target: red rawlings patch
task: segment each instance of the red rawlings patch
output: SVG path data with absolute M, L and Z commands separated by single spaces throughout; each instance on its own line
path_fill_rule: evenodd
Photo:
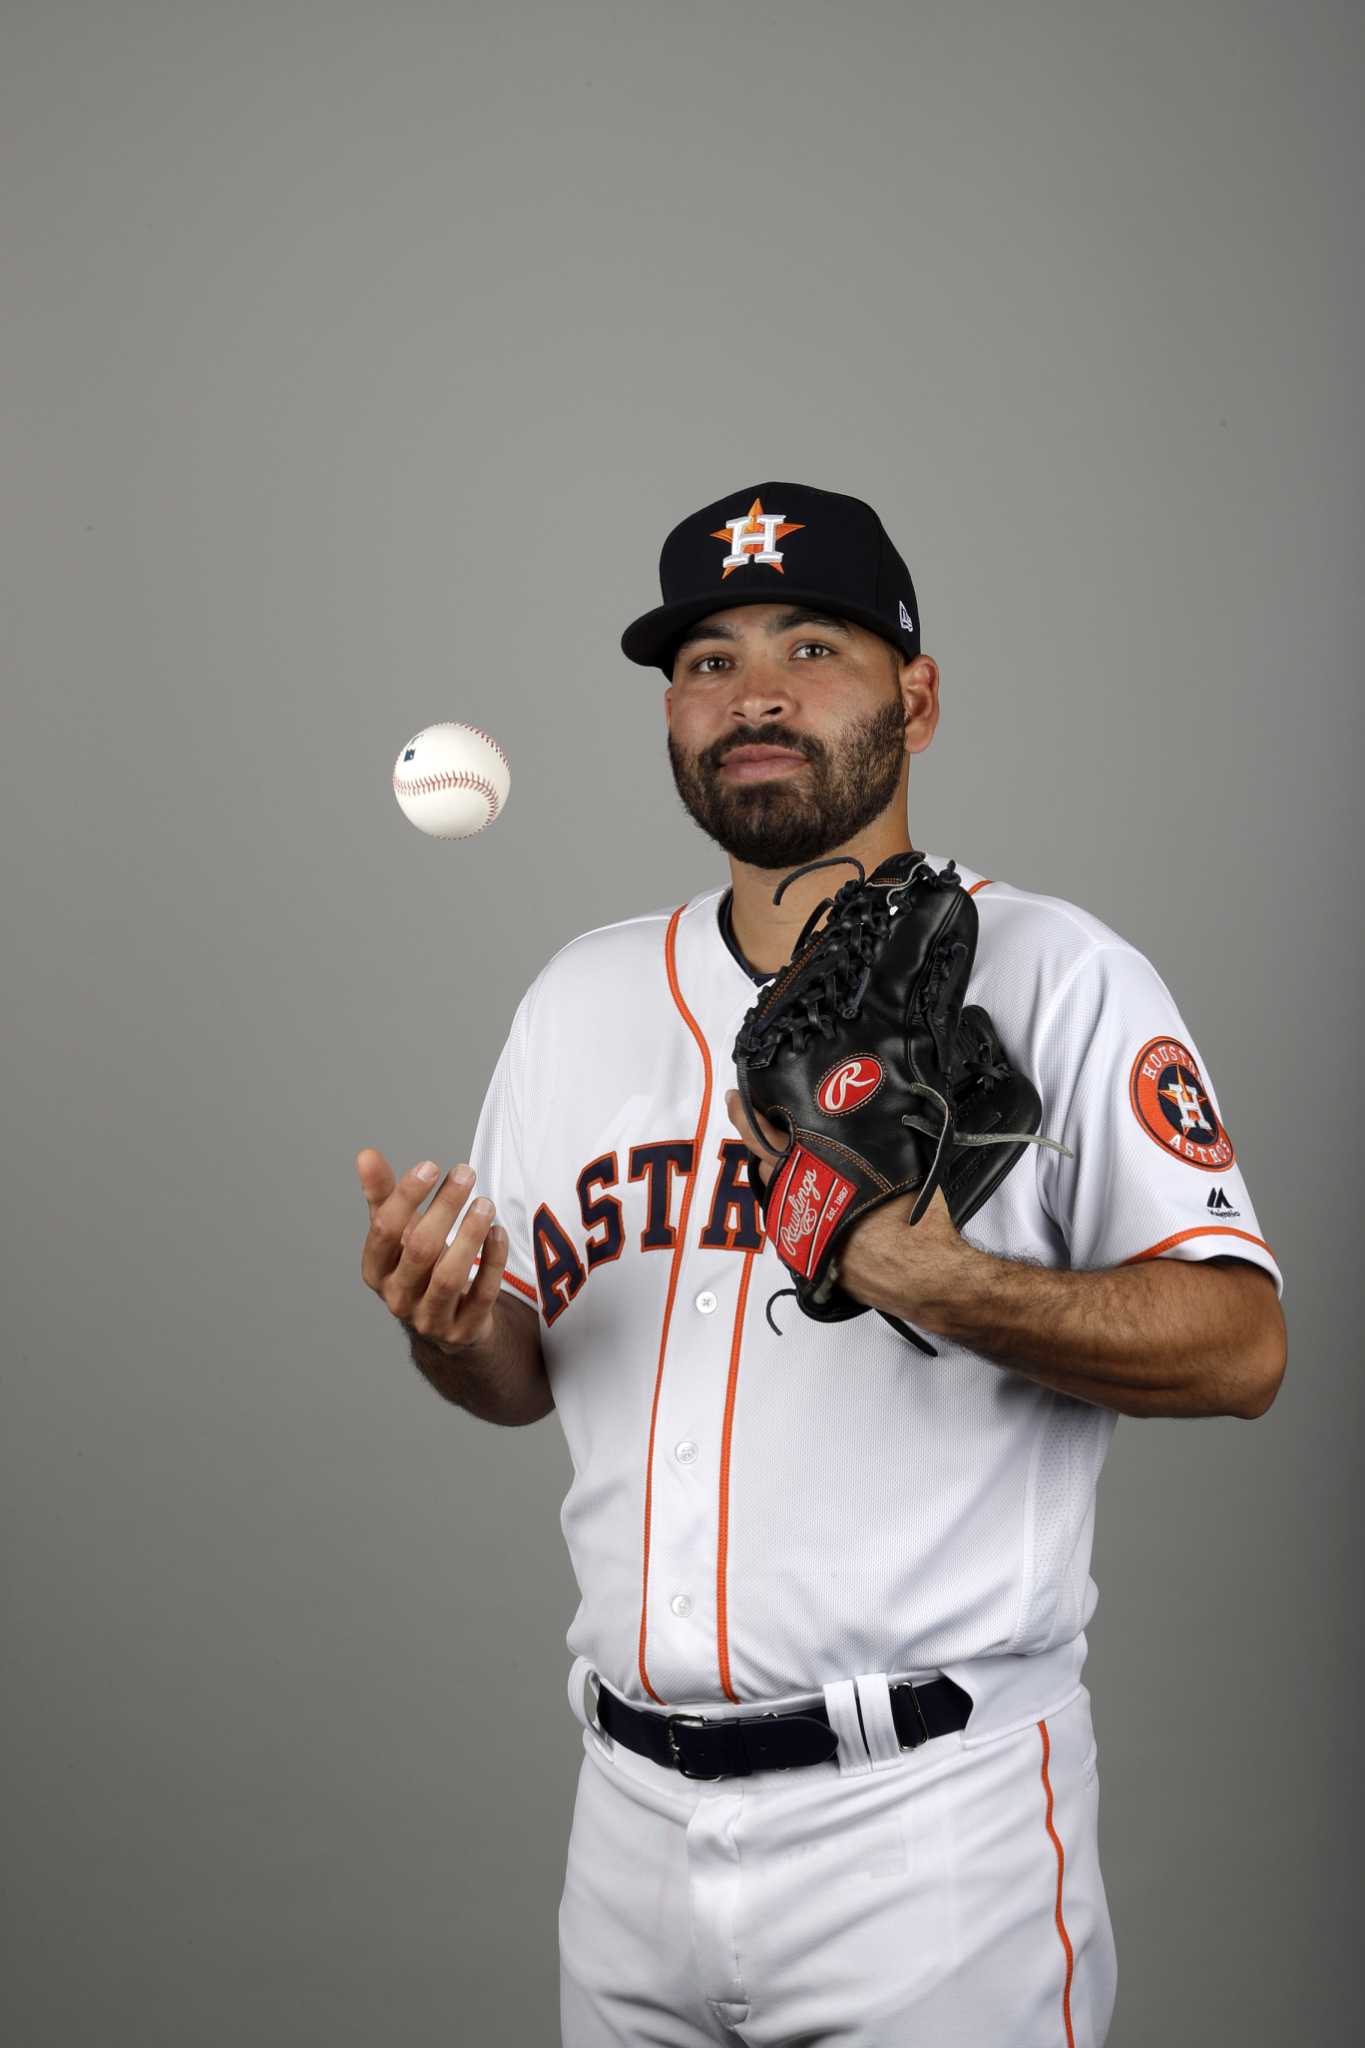
M 797 1147 L 781 1171 L 768 1207 L 768 1234 L 783 1261 L 807 1279 L 814 1276 L 832 1232 L 856 1191 L 854 1184 L 812 1154 Z
M 815 1099 L 820 1109 L 828 1115 L 847 1115 L 861 1106 L 883 1085 L 884 1073 L 880 1062 L 869 1054 L 844 1059 L 821 1079 L 816 1090 Z
M 1147 1042 L 1136 1058 L 1130 1076 L 1130 1100 L 1135 1114 L 1146 1133 L 1168 1153 L 1204 1171 L 1223 1172 L 1235 1161 L 1234 1147 L 1210 1100 L 1191 1052 L 1184 1044 L 1164 1037 Z

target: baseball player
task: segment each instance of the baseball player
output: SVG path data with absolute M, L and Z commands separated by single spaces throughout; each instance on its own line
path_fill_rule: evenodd
M 661 551 L 662 600 L 623 634 L 628 659 L 664 672 L 668 757 L 682 804 L 728 858 L 729 883 L 573 938 L 541 969 L 517 1007 L 464 1163 L 394 1173 L 373 1149 L 356 1160 L 371 1214 L 362 1273 L 406 1328 L 415 1362 L 443 1395 L 490 1423 L 528 1424 L 556 1409 L 575 1468 L 561 1517 L 581 1597 L 567 1637 L 583 1749 L 558 1922 L 565 2048 L 708 2043 L 1088 2048 L 1105 2040 L 1116 1993 L 1115 1952 L 1097 1853 L 1097 1755 L 1084 1669 L 1096 1484 L 1118 1415 L 1258 1417 L 1273 1401 L 1286 1361 L 1280 1270 L 1261 1233 L 1204 1058 L 1155 966 L 1087 909 L 972 870 L 960 845 L 925 860 L 954 859 L 980 919 L 969 992 L 1042 1099 L 1042 1132 L 959 1234 L 940 1193 L 911 1229 L 911 1197 L 885 1202 L 848 1231 L 839 1284 L 873 1313 L 823 1323 L 772 1297 L 788 1279 L 758 1202 L 782 1138 L 743 1119 L 731 1052 L 742 1020 L 831 885 L 824 868 L 775 888 L 802 863 L 847 853 L 867 869 L 911 848 L 907 771 L 938 725 L 940 668 L 924 651 L 912 578 L 874 511 L 858 499 L 788 482 L 748 486 L 681 521 Z M 904 1341 L 889 1316 L 931 1339 L 932 1356 Z

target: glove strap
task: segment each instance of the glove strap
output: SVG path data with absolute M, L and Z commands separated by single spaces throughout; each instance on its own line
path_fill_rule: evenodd
M 1012 1133 L 968 1134 L 954 1127 L 953 1145 L 978 1146 L 1001 1144 L 1036 1144 L 1054 1150 L 1066 1157 L 1074 1157 L 1072 1150 L 1062 1142 L 1038 1134 Z M 905 1114 L 900 1121 L 932 1137 L 939 1137 L 937 1128 L 924 1119 Z

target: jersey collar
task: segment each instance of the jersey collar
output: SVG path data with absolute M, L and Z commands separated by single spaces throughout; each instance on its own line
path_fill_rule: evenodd
M 760 972 L 751 965 L 743 954 L 734 936 L 732 920 L 732 889 L 727 888 L 721 897 L 717 909 L 717 919 L 722 939 L 732 956 L 747 976 L 757 985 L 762 986 L 773 978 L 773 971 Z

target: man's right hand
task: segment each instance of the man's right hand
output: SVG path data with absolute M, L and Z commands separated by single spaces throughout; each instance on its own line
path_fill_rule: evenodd
M 484 1198 L 471 1202 L 451 1243 L 445 1244 L 455 1217 L 467 1201 L 475 1180 L 471 1167 L 464 1163 L 446 1174 L 424 1214 L 417 1214 L 436 1177 L 415 1166 L 397 1180 L 386 1158 L 374 1148 L 363 1148 L 356 1157 L 356 1170 L 369 1207 L 370 1223 L 361 1258 L 362 1277 L 398 1320 L 425 1339 L 454 1354 L 487 1341 L 493 1335 L 495 1310 L 508 1251 L 507 1230 L 493 1222 L 493 1204 Z M 475 1259 L 480 1259 L 478 1274 L 470 1278 Z

